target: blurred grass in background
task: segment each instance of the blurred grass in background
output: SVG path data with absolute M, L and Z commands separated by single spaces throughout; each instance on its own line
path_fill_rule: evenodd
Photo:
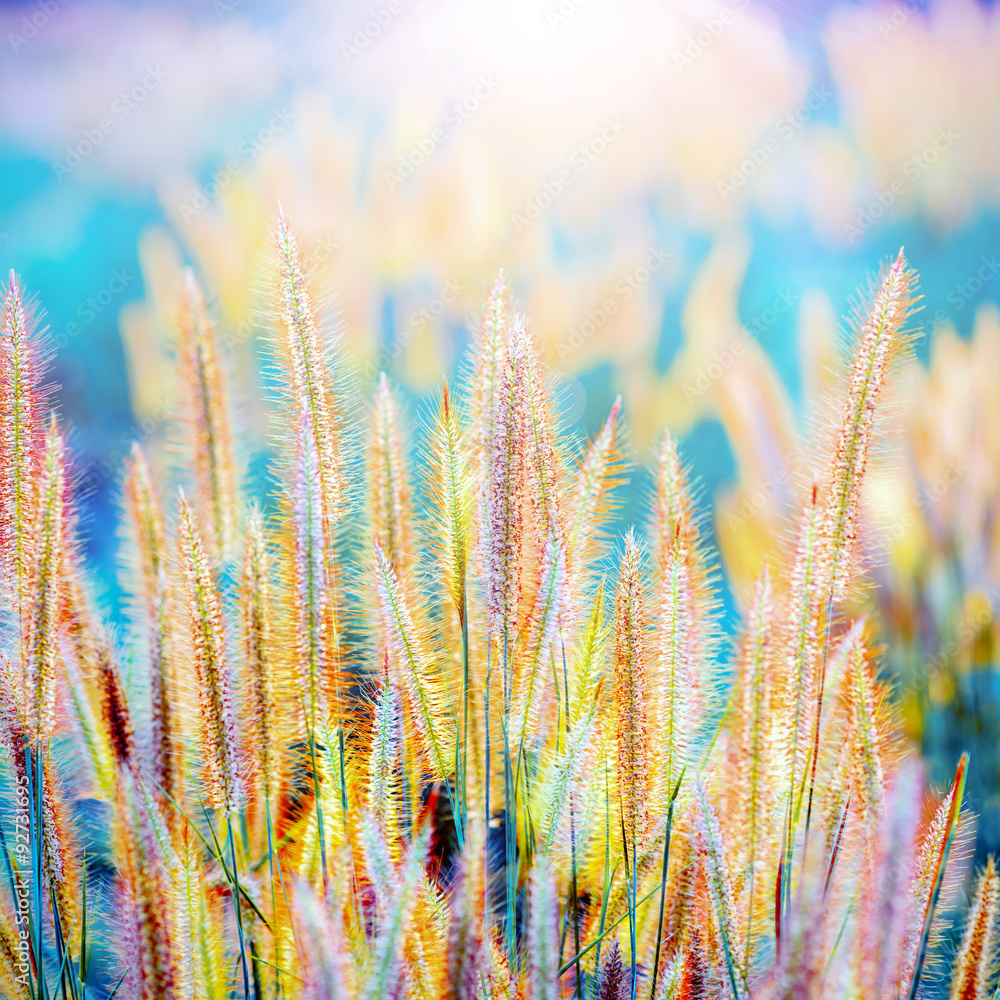
M 73 425 L 81 488 L 89 492 L 88 556 L 103 569 L 109 610 L 116 603 L 116 500 L 119 462 L 137 435 L 156 454 L 176 396 L 168 365 L 180 263 L 190 263 L 213 297 L 248 431 L 264 431 L 266 366 L 254 335 L 267 321 L 261 296 L 249 292 L 279 200 L 307 243 L 350 353 L 370 379 L 383 368 L 414 398 L 435 389 L 437 372 L 459 368 L 484 277 L 503 267 L 560 375 L 565 418 L 593 432 L 620 391 L 629 400 L 634 452 L 648 459 L 657 427 L 669 425 L 718 509 L 713 529 L 722 554 L 729 612 L 740 605 L 769 538 L 788 529 L 787 504 L 813 471 L 798 443 L 810 421 L 823 422 L 840 319 L 857 293 L 856 274 L 902 245 L 923 279 L 921 360 L 897 405 L 893 473 L 874 471 L 868 502 L 880 622 L 913 739 L 920 739 L 941 783 L 961 748 L 972 751 L 970 791 L 981 813 L 980 852 L 1000 849 L 1000 696 L 996 650 L 1000 547 L 997 507 L 1000 443 L 1000 172 L 1000 18 L 994 7 L 961 0 L 927 4 L 540 0 L 499 4 L 399 1 L 293 5 L 235 0 L 125 5 L 40 0 L 0 10 L 0 252 L 47 307 L 62 409 Z M 247 476 L 266 478 L 266 454 L 248 454 Z M 636 517 L 645 483 L 636 477 L 625 521 Z

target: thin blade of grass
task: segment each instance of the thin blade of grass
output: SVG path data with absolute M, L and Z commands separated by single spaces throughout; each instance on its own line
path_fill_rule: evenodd
M 661 949 L 665 902 L 665 891 L 668 873 L 669 855 L 673 814 L 676 800 L 686 772 L 686 764 L 678 778 L 669 800 L 661 874 L 659 912 L 656 945 L 650 992 L 650 996 L 652 1000 L 655 994 Z

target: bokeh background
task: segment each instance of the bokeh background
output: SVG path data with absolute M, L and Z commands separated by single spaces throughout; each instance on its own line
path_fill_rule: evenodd
M 664 425 L 678 435 L 702 489 L 731 619 L 772 538 L 785 530 L 796 487 L 809 479 L 812 454 L 799 443 L 822 414 L 844 327 L 870 275 L 902 245 L 923 279 L 916 358 L 895 396 L 888 446 L 877 459 L 866 500 L 875 606 L 911 738 L 922 742 L 934 778 L 943 783 L 962 748 L 972 751 L 970 794 L 980 817 L 979 853 L 1000 848 L 1000 688 L 997 666 L 1000 450 L 1000 266 L 1000 11 L 972 0 L 843 3 L 657 0 L 371 0 L 343 3 L 212 0 L 123 4 L 38 0 L 0 6 L 0 264 L 17 269 L 45 312 L 61 409 L 70 422 L 86 511 L 86 556 L 99 571 L 99 600 L 115 616 L 117 467 L 135 437 L 159 448 L 174 400 L 169 346 L 181 268 L 191 265 L 208 290 L 238 395 L 248 480 L 266 486 L 265 362 L 257 335 L 266 324 L 266 236 L 280 204 L 304 239 L 350 356 L 364 380 L 383 368 L 413 400 L 413 411 L 461 361 L 486 279 L 503 267 L 555 371 L 567 426 L 592 432 L 622 393 L 636 462 L 622 519 L 641 516 L 643 465 Z

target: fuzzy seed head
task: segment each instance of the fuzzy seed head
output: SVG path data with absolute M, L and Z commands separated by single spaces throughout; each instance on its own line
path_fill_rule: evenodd
M 524 531 L 525 501 L 523 486 L 526 474 L 524 433 L 527 422 L 528 388 L 526 366 L 529 347 L 527 331 L 519 329 L 512 334 L 500 363 L 496 381 L 496 398 L 489 415 L 490 434 L 484 443 L 485 471 L 481 501 L 483 522 L 481 531 L 484 584 L 490 631 L 501 635 L 513 625 L 520 596 L 519 562 Z
M 397 573 L 402 573 L 406 565 L 410 547 L 409 533 L 410 499 L 406 465 L 398 417 L 398 404 L 389 386 L 385 374 L 381 372 L 373 406 L 371 441 L 369 459 L 369 476 L 372 507 L 373 531 L 382 544 Z
M 59 639 L 60 621 L 66 587 L 66 557 L 69 549 L 68 504 L 64 440 L 53 415 L 46 437 L 40 476 L 35 527 L 32 533 L 34 550 L 30 566 L 30 607 L 26 637 L 28 682 L 31 695 L 28 721 L 35 733 L 48 734 L 54 722 L 57 672 L 59 668 Z
M 650 754 L 647 621 L 642 584 L 641 559 L 634 532 L 630 531 L 626 538 L 624 553 L 620 564 L 615 623 L 614 703 L 618 785 L 625 831 L 630 841 L 640 840 L 647 829 L 651 769 Z
M 182 493 L 179 499 L 179 525 L 181 548 L 181 568 L 185 583 L 187 619 L 201 711 L 202 762 L 203 778 L 213 805 L 234 814 L 242 802 L 243 790 L 238 768 L 239 757 L 235 714 L 225 648 L 225 631 L 219 598 L 202 538 L 190 506 Z
M 829 566 L 830 593 L 834 600 L 843 600 L 852 578 L 854 553 L 857 543 L 861 490 L 874 431 L 877 408 L 887 377 L 907 340 L 901 329 L 912 309 L 916 279 L 901 252 L 885 273 L 861 332 L 860 341 L 851 370 L 844 414 L 836 446 L 831 484 L 821 517 L 821 532 Z
M 977 881 L 968 915 L 962 944 L 955 962 L 950 1000 L 987 1000 L 991 997 L 997 953 L 997 918 L 1000 911 L 1000 876 L 997 872 L 994 860 L 991 856 Z
M 202 293 L 190 269 L 185 278 L 179 329 L 178 352 L 182 397 L 180 413 L 184 451 L 188 455 L 194 478 L 193 504 L 210 550 L 216 559 L 230 556 L 235 539 L 236 479 L 231 423 L 227 407 L 227 395 L 217 348 L 214 328 L 209 318 Z
M 241 582 L 241 599 L 243 654 L 248 673 L 250 703 L 257 763 L 261 776 L 265 798 L 270 800 L 277 790 L 278 750 L 275 726 L 277 715 L 271 630 L 272 608 L 270 577 L 270 559 L 260 509 L 253 507 L 246 521 L 246 535 Z
M 16 275 L 11 270 L 7 287 L 0 289 L 2 300 L 2 331 L 0 335 L 0 513 L 0 555 L 6 588 L 17 612 L 21 614 L 23 605 L 28 599 L 26 592 L 45 435 L 43 415 L 44 395 L 41 385 L 42 363 L 33 340 L 33 322 Z

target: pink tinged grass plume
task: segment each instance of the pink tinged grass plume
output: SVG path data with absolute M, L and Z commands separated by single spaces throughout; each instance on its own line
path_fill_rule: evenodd
M 319 458 L 308 417 L 304 415 L 296 439 L 292 484 L 291 517 L 294 539 L 296 629 L 295 640 L 299 649 L 298 663 L 305 667 L 301 672 L 307 721 L 312 726 L 323 720 L 326 708 L 325 665 L 323 633 L 326 606 L 330 596 L 325 551 L 322 498 L 320 491 Z
M 630 531 L 626 538 L 624 552 L 620 563 L 615 622 L 614 707 L 617 774 L 623 826 L 631 846 L 646 835 L 649 818 L 648 811 L 652 782 L 650 752 L 648 661 L 648 629 L 642 583 L 641 559 L 634 532 Z
M 16 614 L 22 617 L 26 612 L 28 577 L 45 431 L 43 418 L 44 394 L 41 384 L 42 360 L 33 339 L 33 322 L 16 275 L 11 270 L 8 287 L 2 289 L 2 337 L 0 341 L 0 511 L 0 555 L 5 587 Z
M 552 662 L 559 662 L 561 655 L 561 642 L 570 623 L 570 597 L 566 566 L 565 546 L 557 537 L 555 531 L 550 529 L 542 556 L 540 580 L 531 616 L 521 669 L 526 675 L 522 677 L 516 702 L 514 727 L 511 733 L 511 742 L 520 748 L 532 734 L 540 741 L 545 734 L 539 731 L 540 716 L 545 680 L 550 679 Z
M 232 431 L 225 384 L 216 345 L 215 331 L 209 318 L 202 293 L 190 269 L 185 276 L 178 339 L 179 370 L 182 393 L 181 420 L 184 436 L 184 451 L 188 457 L 194 480 L 193 504 L 212 559 L 231 559 L 237 529 L 235 518 L 237 493 Z
M 566 533 L 570 573 L 577 587 L 585 583 L 585 571 L 591 566 L 611 513 L 614 488 L 622 482 L 622 448 L 620 422 L 621 397 L 618 397 L 601 429 L 590 443 L 581 457 L 572 481 Z
M 371 441 L 369 451 L 369 478 L 372 509 L 373 532 L 382 545 L 397 574 L 403 574 L 410 554 L 410 491 L 399 420 L 399 405 L 390 388 L 385 374 L 381 373 L 375 394 L 372 415 Z
M 560 962 L 559 901 L 554 884 L 552 871 L 544 857 L 538 856 L 531 873 L 528 897 L 529 908 L 527 942 L 528 983 L 530 1000 L 559 1000 L 561 993 L 559 974 Z
M 130 912 L 123 918 L 131 932 L 126 934 L 120 956 L 127 969 L 125 983 L 131 987 L 131 994 L 144 1000 L 169 996 L 190 995 L 190 986 L 183 971 L 182 952 L 174 894 L 162 838 L 157 834 L 155 808 L 144 791 L 135 752 L 132 721 L 117 668 L 106 645 L 101 645 L 100 665 L 105 725 L 119 772 L 119 794 L 115 803 L 119 842 L 123 856 L 122 875 L 125 897 L 123 904 Z
M 400 709 L 398 695 L 388 684 L 377 694 L 373 711 L 371 746 L 368 769 L 367 807 L 382 833 L 391 854 L 395 857 L 394 846 L 399 835 L 399 803 L 401 768 Z
M 310 435 L 318 473 L 317 479 L 323 536 L 328 556 L 332 557 L 334 527 L 343 517 L 346 499 L 346 483 L 340 446 L 340 406 L 335 395 L 334 373 L 330 350 L 317 319 L 298 242 L 289 229 L 283 216 L 279 216 L 276 237 L 278 277 L 275 301 L 278 324 L 276 352 L 285 384 L 285 392 L 299 417 L 297 424 L 301 433 Z
M 884 806 L 886 790 L 886 757 L 892 735 L 885 700 L 887 693 L 877 679 L 875 666 L 871 659 L 865 638 L 865 620 L 861 619 L 852 628 L 848 642 L 846 667 L 843 679 L 842 694 L 847 720 L 847 736 L 852 749 L 852 766 L 857 786 L 859 805 L 869 816 L 871 825 L 877 826 Z
M 704 544 L 701 537 L 693 490 L 674 439 L 669 433 L 665 433 L 658 452 L 654 476 L 655 492 L 653 516 L 653 534 L 658 568 L 662 567 L 673 550 L 678 547 L 684 548 L 692 580 L 692 615 L 701 622 L 702 628 L 707 628 L 711 603 L 708 585 L 710 576 Z
M 333 350 L 319 322 L 310 289 L 310 281 L 297 240 L 288 227 L 283 215 L 279 215 L 276 234 L 277 274 L 274 302 L 276 314 L 275 353 L 284 398 L 291 411 L 291 432 L 287 447 L 291 488 L 288 496 L 295 562 L 293 588 L 297 594 L 294 620 L 300 660 L 307 665 L 304 682 L 304 709 L 309 727 L 325 724 L 331 709 L 338 725 L 345 721 L 336 550 L 336 532 L 348 508 L 348 483 L 343 453 L 343 407 L 338 395 Z
M 443 583 L 462 625 L 466 612 L 467 597 L 466 593 L 469 552 L 470 511 L 472 480 L 468 467 L 467 444 L 447 384 L 443 381 L 441 406 L 433 427 L 430 461 L 428 534 L 430 544 L 441 567 Z
M 472 366 L 473 373 L 471 395 L 473 438 L 473 448 L 483 466 L 488 461 L 483 451 L 493 432 L 494 411 L 497 397 L 500 374 L 502 370 L 510 333 L 510 314 L 509 291 L 502 270 L 487 294 L 487 300 L 477 333 Z
M 101 702 L 99 675 L 100 648 L 104 644 L 84 592 L 84 578 L 78 554 L 75 550 L 75 537 L 71 534 L 69 551 L 65 552 L 64 567 L 66 582 L 63 589 L 64 601 L 61 616 L 65 640 L 62 659 L 66 680 L 65 689 L 72 705 L 74 720 L 92 768 L 97 789 L 109 799 L 113 794 L 114 780 L 108 743 L 100 726 Z
M 518 342 L 522 358 L 520 363 L 526 388 L 526 395 L 524 435 L 527 455 L 526 474 L 530 483 L 529 495 L 535 524 L 543 542 L 549 531 L 564 536 L 562 500 L 563 474 L 553 421 L 551 394 L 531 335 L 523 318 L 518 317 L 513 324 L 512 338 Z
M 166 860 L 137 777 L 122 771 L 121 795 L 116 802 L 119 842 L 122 854 L 122 879 L 125 895 L 122 904 L 127 912 L 125 919 L 131 924 L 133 933 L 120 943 L 128 946 L 128 951 L 120 954 L 132 995 L 141 1000 L 160 1000 L 165 997 L 185 996 L 185 977 L 181 963 L 182 949 L 176 925 L 176 908 Z
M 830 599 L 840 601 L 846 596 L 852 577 L 859 522 L 861 489 L 873 435 L 877 408 L 887 379 L 908 341 L 901 328 L 912 311 L 917 276 L 907 268 L 902 249 L 893 263 L 885 272 L 861 332 L 860 342 L 851 368 L 844 414 L 837 441 L 830 489 L 823 505 L 820 524 L 828 565 Z
M 798 540 L 790 587 L 790 599 L 787 604 L 786 648 L 783 659 L 780 695 L 791 711 L 786 720 L 790 768 L 789 774 L 793 795 L 797 793 L 805 761 L 809 758 L 813 716 L 811 709 L 817 700 L 822 639 L 820 625 L 820 594 L 826 578 L 823 552 L 818 535 L 818 515 L 814 490 L 813 502 L 804 510 L 800 523 Z
M 369 816 L 362 824 L 361 837 L 367 873 L 372 883 L 377 902 L 377 917 L 372 936 L 372 957 L 363 986 L 357 995 L 365 1000 L 380 1000 L 384 997 L 405 996 L 410 971 L 406 966 L 406 933 L 413 929 L 413 913 L 418 887 L 424 879 L 428 840 L 427 829 L 420 828 L 401 863 L 397 866 L 391 862 L 380 829 Z
M 739 726 L 737 734 L 737 773 L 740 786 L 741 822 L 745 823 L 747 862 L 750 870 L 748 895 L 750 916 L 752 920 L 757 883 L 756 874 L 761 829 L 766 820 L 764 809 L 768 803 L 773 769 L 771 738 L 772 698 L 772 676 L 774 649 L 774 606 L 769 574 L 765 568 L 756 585 L 739 664 Z
M 243 654 L 247 675 L 250 715 L 256 764 L 265 801 L 271 801 L 277 793 L 277 780 L 280 764 L 277 726 L 278 722 L 271 629 L 272 603 L 270 576 L 270 560 L 261 512 L 254 506 L 247 518 L 240 593 Z
M 668 796 L 689 758 L 699 717 L 698 692 L 698 667 L 696 642 L 692 634 L 695 625 L 690 615 L 693 599 L 687 543 L 678 539 L 662 564 L 656 635 L 656 685 L 653 691 L 657 701 L 658 730 L 656 740 L 659 759 L 658 770 L 662 775 L 663 786 Z
M 659 635 L 657 654 L 658 686 L 662 691 L 660 712 L 664 726 L 667 793 L 692 751 L 705 695 L 703 678 L 713 658 L 715 601 L 711 588 L 706 555 L 699 534 L 692 493 L 673 438 L 667 433 L 659 449 L 655 474 L 654 534 L 658 576 L 656 630 Z
M 489 413 L 489 435 L 484 444 L 485 470 L 481 497 L 482 525 L 481 534 L 483 573 L 489 632 L 501 638 L 514 625 L 520 594 L 519 564 L 524 531 L 524 490 L 525 464 L 523 435 L 526 422 L 527 392 L 525 365 L 527 334 L 523 331 L 511 336 L 497 370 L 495 399 Z
M 993 995 L 998 947 L 997 920 L 1000 909 L 1000 877 L 997 872 L 994 860 L 991 856 L 977 880 L 966 921 L 963 939 L 954 965 L 950 1000 L 990 1000 Z
M 170 619 L 168 605 L 168 560 L 166 536 L 162 513 L 146 459 L 138 443 L 134 443 L 130 456 L 125 465 L 124 500 L 136 560 L 138 594 L 148 638 L 151 696 L 151 777 L 165 794 L 177 799 L 179 788 L 176 705 L 176 693 L 169 646 Z
M 182 572 L 185 584 L 186 610 L 201 713 L 202 775 L 212 805 L 225 810 L 228 815 L 234 814 L 242 804 L 243 788 L 238 769 L 239 755 L 235 712 L 232 697 L 225 645 L 225 630 L 220 601 L 202 538 L 190 506 L 181 492 L 178 505 Z
M 657 559 L 660 564 L 664 563 L 671 549 L 680 541 L 690 547 L 695 541 L 694 516 L 691 499 L 675 441 L 670 434 L 665 433 L 657 458 L 655 481 L 654 533 L 657 540 Z
M 417 743 L 424 761 L 438 779 L 449 775 L 453 749 L 453 736 L 449 731 L 450 720 L 447 697 L 439 672 L 431 658 L 402 587 L 385 551 L 376 539 L 374 545 L 374 563 L 376 610 L 381 644 L 388 657 L 390 682 L 402 692 L 406 719 L 414 728 Z
M 304 962 L 301 972 L 302 991 L 300 1000 L 349 1000 L 353 995 L 351 969 L 354 964 L 347 946 L 343 924 L 337 901 L 324 899 L 316 894 L 306 881 L 297 883 L 295 891 L 298 937 Z
M 699 784 L 697 790 L 696 825 L 701 861 L 703 867 L 715 924 L 720 938 L 723 964 L 722 977 L 728 981 L 735 1000 L 746 995 L 744 940 L 738 925 L 732 878 L 728 864 L 728 856 L 717 814 L 707 795 L 703 785 Z
M 469 836 L 453 886 L 445 981 L 447 989 L 443 1000 L 478 1000 L 481 981 L 488 975 L 489 952 L 485 930 L 482 901 L 485 889 L 483 844 L 484 830 L 482 823 L 473 823 L 469 829 Z
M 913 984 L 918 982 L 924 957 L 938 935 L 939 925 L 935 918 L 935 904 L 947 871 L 949 858 L 961 823 L 963 795 L 969 756 L 963 755 L 959 761 L 951 788 L 936 809 L 930 822 L 921 833 L 909 889 L 911 908 L 904 944 L 898 988 L 904 993 Z
M 895 995 L 894 989 L 900 978 L 911 901 L 908 890 L 912 883 L 916 834 L 919 824 L 921 801 L 920 769 L 916 763 L 908 762 L 896 772 L 892 786 L 888 789 L 883 824 L 867 830 L 870 845 L 858 903 L 859 925 L 857 931 L 857 967 L 861 995 L 876 997 Z
M 33 539 L 34 550 L 30 566 L 30 603 L 26 639 L 26 678 L 31 698 L 28 715 L 29 725 L 36 735 L 43 738 L 51 732 L 55 717 L 56 682 L 60 664 L 59 638 L 65 586 L 64 560 L 69 547 L 69 534 L 67 522 L 67 487 L 64 441 L 53 415 L 46 437 L 39 479 L 38 504 Z

